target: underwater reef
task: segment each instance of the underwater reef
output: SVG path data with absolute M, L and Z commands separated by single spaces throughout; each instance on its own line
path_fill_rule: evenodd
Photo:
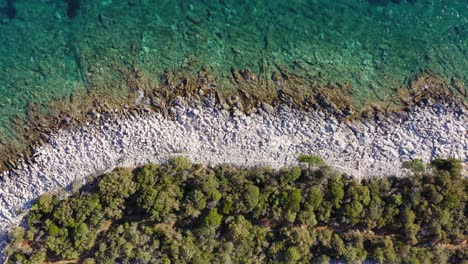
M 23 0 L 19 1 L 2 1 L 0 15 L 0 67 L 0 148 L 10 145 L 27 149 L 28 141 L 24 132 L 32 108 L 46 115 L 54 115 L 61 110 L 52 108 L 50 103 L 58 100 L 75 107 L 95 99 L 120 102 L 119 107 L 125 106 L 128 102 L 123 102 L 137 90 L 149 91 L 158 87 L 165 87 L 179 77 L 197 81 L 207 75 L 205 86 L 216 90 L 225 97 L 247 94 L 267 103 L 285 96 L 305 98 L 320 88 L 341 98 L 357 110 L 373 104 L 388 105 L 400 104 L 398 93 L 404 92 L 416 77 L 427 72 L 444 82 L 451 91 L 466 97 L 468 32 L 467 27 L 468 8 L 463 1 L 421 0 L 379 5 L 363 1 L 295 1 L 288 3 L 281 1 L 233 1 L 227 2 L 205 1 L 80 1 L 76 0 L 50 1 Z M 87 94 L 89 99 L 82 98 L 76 94 Z

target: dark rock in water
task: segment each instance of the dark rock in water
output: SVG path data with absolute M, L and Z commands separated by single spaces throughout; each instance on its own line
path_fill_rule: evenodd
M 345 117 L 352 115 L 354 112 L 351 106 L 350 105 L 346 105 L 344 109 L 342 109 L 342 112 Z
M 339 118 L 343 118 L 348 116 L 352 114 L 352 111 L 351 106 L 347 105 L 344 109 L 341 109 L 335 105 L 336 104 L 332 102 L 329 97 L 323 94 L 319 94 L 315 96 L 316 101 L 319 107 L 317 108 L 324 110 L 329 113 L 334 115 Z
M 77 14 L 80 7 L 80 1 L 78 0 L 66 0 L 67 4 L 68 4 L 67 13 L 67 14 L 69 18 L 73 18 L 76 17 Z
M 390 3 L 398 4 L 402 3 L 402 0 L 368 0 L 369 3 L 373 5 L 379 5 L 384 6 Z M 407 2 L 411 4 L 414 4 L 418 1 L 416 0 L 407 0 Z
M 7 0 L 6 3 L 7 4 L 5 8 L 1 8 L 0 11 L 0 13 L 4 13 L 5 14 L 11 19 L 16 17 L 17 11 L 14 5 L 14 1 L 16 0 Z
M 62 125 L 69 124 L 71 122 L 71 118 L 70 117 L 66 117 L 61 120 Z
M 389 0 L 368 0 L 368 3 L 374 5 L 387 5 L 389 2 Z

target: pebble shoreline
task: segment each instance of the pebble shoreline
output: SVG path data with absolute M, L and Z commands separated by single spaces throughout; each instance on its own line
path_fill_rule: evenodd
M 266 165 L 276 168 L 297 164 L 297 156 L 302 153 L 319 155 L 336 169 L 359 178 L 379 176 L 403 175 L 402 161 L 418 158 L 427 161 L 436 158 L 456 157 L 466 162 L 468 155 L 467 127 L 468 119 L 466 106 L 452 102 L 437 102 L 422 106 L 415 106 L 408 112 L 378 115 L 374 118 L 343 122 L 331 115 L 318 111 L 305 112 L 282 105 L 275 108 L 265 104 L 248 116 L 238 109 L 230 112 L 216 105 L 211 100 L 186 102 L 178 97 L 168 111 L 170 118 L 166 118 L 159 113 L 151 112 L 143 114 L 132 113 L 125 116 L 103 116 L 93 122 L 75 130 L 59 131 L 53 134 L 48 143 L 38 148 L 34 156 L 34 163 L 30 165 L 22 164 L 18 169 L 0 174 L 0 250 L 4 247 L 8 230 L 21 221 L 22 216 L 19 212 L 28 208 L 34 199 L 45 193 L 62 189 L 77 181 L 83 181 L 88 177 L 105 173 L 117 167 L 132 167 L 148 163 L 161 162 L 175 155 L 186 156 L 194 162 L 213 165 L 227 163 L 239 166 L 251 166 Z

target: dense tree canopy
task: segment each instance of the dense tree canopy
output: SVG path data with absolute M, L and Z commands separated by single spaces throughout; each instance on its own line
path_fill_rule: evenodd
M 38 199 L 27 216 L 27 227 L 12 230 L 8 251 L 10 263 L 38 263 L 46 261 L 71 260 L 87 263 L 326 263 L 332 260 L 341 260 L 350 263 L 359 263 L 367 259 L 379 263 L 459 263 L 468 259 L 466 247 L 467 229 L 466 206 L 468 181 L 462 177 L 462 167 L 460 161 L 454 159 L 436 160 L 427 167 L 420 161 L 407 162 L 404 166 L 410 170 L 405 178 L 371 178 L 360 182 L 352 177 L 337 173 L 315 156 L 310 157 L 302 155 L 300 160 L 311 165 L 273 170 L 268 168 L 240 169 L 229 166 L 208 167 L 192 164 L 184 158 L 177 158 L 163 165 L 147 165 L 133 170 L 119 169 L 95 179 L 68 198 L 62 199 L 55 195 L 47 194 Z

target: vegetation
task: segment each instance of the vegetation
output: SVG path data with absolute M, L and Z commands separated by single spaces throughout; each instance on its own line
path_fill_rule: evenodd
M 359 182 L 351 177 L 337 173 L 314 157 L 301 156 L 302 162 L 309 162 L 315 166 L 294 167 L 277 171 L 268 168 L 242 169 L 226 166 L 211 168 L 192 164 L 182 157 L 160 166 L 152 164 L 134 170 L 120 169 L 98 178 L 70 197 L 61 200 L 55 195 L 46 194 L 38 199 L 27 216 L 27 227 L 13 229 L 8 251 L 10 263 L 37 263 L 47 261 L 72 260 L 83 263 L 323 263 L 333 260 L 342 260 L 348 263 L 360 263 L 367 259 L 379 263 L 460 263 L 468 259 L 466 243 L 468 221 L 465 212 L 468 182 L 462 175 L 461 162 L 454 159 L 436 160 L 426 168 L 419 160 L 404 164 L 410 171 L 407 178 L 372 178 Z

